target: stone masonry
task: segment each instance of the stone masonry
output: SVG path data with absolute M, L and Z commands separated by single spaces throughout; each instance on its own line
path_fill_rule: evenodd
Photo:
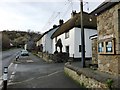
M 110 83 L 109 80 L 111 80 L 114 82 L 111 82 L 111 87 L 114 88 L 120 88 L 120 82 L 119 84 L 120 78 L 120 76 L 116 76 L 106 73 L 102 72 L 98 70 L 94 70 L 89 68 L 82 68 L 79 66 L 77 66 L 72 63 L 70 64 L 71 63 L 66 63 L 64 69 L 65 74 L 75 81 L 76 82 L 81 85 L 87 88 L 91 88 L 97 90 L 98 90 L 98 88 L 102 89 L 103 90 L 103 89 L 110 90 L 110 86 L 109 88 Z
M 97 38 L 93 39 L 92 40 L 92 64 L 98 64 L 98 53 L 97 50 L 98 52 L 97 47 Z
M 113 74 L 117 75 L 120 74 L 120 69 L 119 71 L 120 67 L 120 3 L 118 3 L 118 4 L 107 10 L 103 12 L 99 15 L 97 17 L 97 26 L 98 34 L 98 38 L 102 36 L 103 37 L 107 35 L 111 35 L 111 33 L 114 37 L 114 41 L 115 39 L 114 44 L 115 42 L 114 46 L 115 52 L 114 54 L 98 54 L 98 64 L 99 70 Z M 98 41 L 99 43 L 99 38 Z
M 101 88 L 103 88 L 107 90 L 108 86 L 107 88 L 107 84 L 103 83 L 100 82 L 94 79 L 95 78 L 88 77 L 82 73 L 81 74 L 77 74 L 77 72 L 69 68 L 65 67 L 64 66 L 64 70 L 65 74 L 66 74 L 70 77 L 75 81 L 81 85 L 87 88 L 93 88 L 96 90 L 99 88 L 103 89 Z M 96 88 L 97 89 L 95 89 L 95 88 Z

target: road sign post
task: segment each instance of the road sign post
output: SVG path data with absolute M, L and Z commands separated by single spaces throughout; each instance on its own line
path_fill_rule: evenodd
M 4 67 L 4 71 L 3 78 L 3 89 L 1 90 L 7 90 L 7 86 L 8 74 L 8 67 Z

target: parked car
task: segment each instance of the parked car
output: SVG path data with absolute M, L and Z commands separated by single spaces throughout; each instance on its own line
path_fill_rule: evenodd
M 21 56 L 29 56 L 29 54 L 27 50 L 22 50 L 21 52 Z

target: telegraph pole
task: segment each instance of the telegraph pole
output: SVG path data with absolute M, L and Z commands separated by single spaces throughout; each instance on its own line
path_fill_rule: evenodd
M 83 17 L 83 0 L 80 0 L 80 6 L 81 14 L 80 12 L 81 24 L 81 52 L 82 50 L 81 57 L 82 55 L 81 60 L 82 58 L 81 62 L 82 60 L 81 65 L 83 69 L 85 66 L 85 43 L 84 34 L 84 30 Z

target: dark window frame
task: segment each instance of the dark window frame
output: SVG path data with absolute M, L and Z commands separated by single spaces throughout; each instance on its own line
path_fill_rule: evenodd
M 79 52 L 82 52 L 81 45 L 79 45 Z
M 66 46 L 66 52 L 69 53 L 69 48 L 70 50 L 69 46 L 70 45 Z M 68 50 L 67 51 L 67 49 L 68 49 Z

